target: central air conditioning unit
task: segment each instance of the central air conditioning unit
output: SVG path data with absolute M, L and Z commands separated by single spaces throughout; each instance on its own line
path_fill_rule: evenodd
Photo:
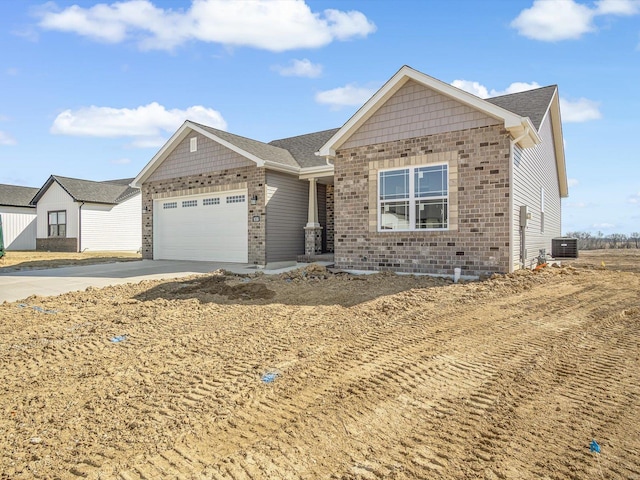
M 574 259 L 578 258 L 578 239 L 575 238 L 565 237 L 552 238 L 552 258 L 565 258 Z

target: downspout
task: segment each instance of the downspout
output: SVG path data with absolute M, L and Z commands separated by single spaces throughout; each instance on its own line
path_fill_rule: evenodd
M 78 252 L 81 253 L 82 251 L 82 214 L 81 216 L 82 208 L 85 203 L 83 202 L 79 205 L 78 212 Z
M 529 134 L 530 129 L 526 125 L 523 134 L 516 138 L 510 141 L 509 173 L 509 207 L 511 227 L 509 229 L 509 273 L 514 272 L 514 254 L 514 223 L 515 218 L 514 211 L 514 201 L 513 197 L 514 187 L 513 181 L 514 177 L 514 148 L 517 143 Z M 520 237 L 522 242 L 522 233 L 519 228 Z M 522 249 L 521 245 L 520 249 Z

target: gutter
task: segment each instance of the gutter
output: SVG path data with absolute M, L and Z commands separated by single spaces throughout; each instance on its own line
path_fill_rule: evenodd
M 82 208 L 85 204 L 85 202 L 83 202 L 79 205 L 78 212 L 78 252 L 81 253 L 82 251 L 82 216 L 81 211 L 82 213 Z
M 511 225 L 509 229 L 509 273 L 514 272 L 514 252 L 513 248 L 514 244 L 514 225 L 515 227 L 514 219 L 514 200 L 513 196 L 514 188 L 513 180 L 514 176 L 514 147 L 520 140 L 529 134 L 529 128 L 527 125 L 522 135 L 514 139 L 510 140 L 509 172 L 509 217 Z

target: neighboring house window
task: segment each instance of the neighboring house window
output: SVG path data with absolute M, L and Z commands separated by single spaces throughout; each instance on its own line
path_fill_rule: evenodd
M 245 201 L 245 195 L 234 195 L 232 196 L 228 196 L 226 199 L 226 203 L 244 203 Z
M 545 188 L 541 187 L 540 194 L 540 232 L 544 234 L 544 203 L 545 199 L 544 194 L 544 189 Z
M 190 200 L 186 201 L 182 201 L 182 206 L 183 208 L 190 207 L 196 207 L 197 205 L 197 200 Z
M 53 211 L 48 213 L 48 237 L 66 237 L 66 211 Z
M 194 138 L 190 138 L 190 152 L 196 152 L 197 150 L 197 137 L 192 137 Z
M 410 167 L 399 169 L 379 171 L 379 230 L 442 230 L 448 228 L 448 165 L 444 164 Z
M 177 202 L 165 202 L 167 203 L 163 203 L 163 209 L 173 209 L 177 208 Z
M 219 205 L 220 203 L 220 198 L 216 198 L 207 198 L 203 199 L 203 204 L 204 206 L 213 205 Z

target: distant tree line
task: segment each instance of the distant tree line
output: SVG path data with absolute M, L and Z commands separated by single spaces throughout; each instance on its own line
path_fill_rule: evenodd
M 585 250 L 613 248 L 614 249 L 640 248 L 640 232 L 634 232 L 629 235 L 617 233 L 611 234 L 605 236 L 601 231 L 594 234 L 587 232 L 568 232 L 566 236 L 578 239 L 578 249 Z

